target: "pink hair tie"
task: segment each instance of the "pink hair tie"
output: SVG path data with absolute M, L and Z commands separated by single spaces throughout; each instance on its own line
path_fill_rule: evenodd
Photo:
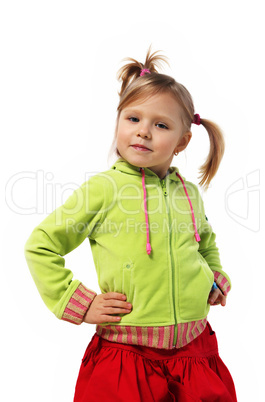
M 151 73 L 149 69 L 142 69 L 140 75 L 140 76 L 144 76 L 146 72 L 147 73 L 151 74 Z
M 200 115 L 198 114 L 194 114 L 194 120 L 191 122 L 197 125 L 200 125 L 201 123 L 200 119 Z

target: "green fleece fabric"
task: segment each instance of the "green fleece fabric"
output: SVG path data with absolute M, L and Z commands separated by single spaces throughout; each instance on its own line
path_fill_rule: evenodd
M 177 175 L 178 169 L 174 167 L 169 168 L 167 176 L 162 180 L 148 168 L 144 168 L 147 197 L 147 205 L 152 252 L 149 256 L 146 251 L 146 229 L 143 197 L 142 176 L 139 168 L 120 158 L 109 170 L 92 177 L 73 193 L 63 205 L 57 209 L 35 228 L 25 246 L 25 253 L 29 268 L 41 296 L 46 305 L 58 318 L 62 318 L 64 310 L 72 295 L 81 282 L 73 279 L 73 272 L 66 268 L 64 256 L 77 247 L 88 237 L 90 243 L 101 292 L 119 292 L 127 295 L 127 301 L 132 303 L 132 313 L 122 316 L 121 325 L 147 326 L 164 326 L 200 320 L 207 316 L 210 306 L 207 301 L 214 279 L 214 272 L 220 272 L 231 285 L 230 279 L 222 269 L 216 242 L 216 236 L 206 218 L 203 202 L 196 185 L 185 180 L 185 184 L 193 206 L 197 229 L 202 241 L 198 243 L 195 239 L 190 207 L 181 182 Z

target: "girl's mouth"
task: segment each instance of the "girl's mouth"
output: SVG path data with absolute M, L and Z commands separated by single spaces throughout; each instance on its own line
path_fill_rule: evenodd
M 146 147 L 145 147 L 142 145 L 138 144 L 135 144 L 131 146 L 136 150 L 144 152 L 151 151 L 151 150 Z

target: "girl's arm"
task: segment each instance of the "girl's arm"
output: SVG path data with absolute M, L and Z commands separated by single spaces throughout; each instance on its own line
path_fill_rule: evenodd
M 201 220 L 201 224 L 198 230 L 201 240 L 199 243 L 199 252 L 207 262 L 214 274 L 214 280 L 219 288 L 226 297 L 231 288 L 231 281 L 229 277 L 223 270 L 220 259 L 219 250 L 216 244 L 216 235 L 213 231 L 212 227 L 209 223 L 207 218 L 205 214 L 204 203 L 198 191 L 200 202 Z
M 77 279 L 73 280 L 73 274 L 70 269 L 66 268 L 64 256 L 82 243 L 86 237 L 92 236 L 97 225 L 100 225 L 104 217 L 105 205 L 104 186 L 102 177 L 98 175 L 91 178 L 85 183 L 69 197 L 65 204 L 55 210 L 34 229 L 25 246 L 25 256 L 32 276 L 43 300 L 47 307 L 60 319 L 72 322 L 76 324 L 81 324 L 86 313 L 89 307 L 97 293 L 87 288 Z

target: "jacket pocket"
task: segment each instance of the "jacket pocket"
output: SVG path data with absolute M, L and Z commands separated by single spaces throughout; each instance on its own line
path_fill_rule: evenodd
M 203 256 L 198 252 L 199 258 L 201 263 L 201 267 L 203 268 L 205 275 L 208 279 L 209 281 L 209 285 L 212 287 L 214 280 L 214 275 L 207 262 Z
M 211 288 L 214 281 L 214 276 L 206 260 L 198 253 L 197 257 L 190 267 L 185 266 L 187 271 L 182 271 L 183 276 L 179 282 L 179 303 L 177 307 L 179 306 L 180 316 L 182 320 L 193 321 L 200 320 L 206 317 L 209 311 L 210 306 L 208 302 L 208 299 Z

